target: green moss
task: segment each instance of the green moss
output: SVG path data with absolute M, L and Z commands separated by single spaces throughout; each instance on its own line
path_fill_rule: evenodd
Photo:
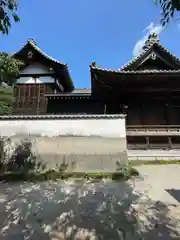
M 180 164 L 180 160 L 132 160 L 134 161 L 129 161 L 130 166 L 134 166 L 147 165 L 161 165 L 176 164 Z
M 45 172 L 41 173 L 27 172 L 29 173 L 21 172 L 11 172 L 1 173 L 0 176 L 0 181 L 38 181 L 55 180 L 53 181 L 60 179 L 79 178 L 84 179 L 95 179 L 100 180 L 106 178 L 106 179 L 119 180 L 126 180 L 130 178 L 132 176 L 137 176 L 138 174 L 137 170 L 134 170 L 136 169 L 130 167 L 129 169 L 128 167 L 128 171 L 126 170 L 111 173 L 105 172 L 107 173 L 101 172 L 84 173 L 82 172 L 63 172 L 53 170 L 49 170 Z

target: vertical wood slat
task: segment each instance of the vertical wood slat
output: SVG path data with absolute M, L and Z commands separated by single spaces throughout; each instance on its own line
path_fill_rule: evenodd
M 13 106 L 13 114 L 41 114 L 45 113 L 47 104 L 46 105 L 46 100 L 44 95 L 46 88 L 45 84 L 18 84 L 17 83 L 15 92 L 17 91 L 18 95 L 15 96 L 15 103 Z

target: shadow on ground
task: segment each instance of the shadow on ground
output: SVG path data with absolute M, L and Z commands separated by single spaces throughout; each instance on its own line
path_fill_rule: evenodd
M 166 189 L 167 192 L 176 200 L 180 203 L 180 190 L 178 189 Z
M 97 181 L 69 181 L 65 182 L 49 182 L 37 184 L 29 183 L 18 184 L 0 183 L 0 235 L 2 240 L 41 239 L 46 239 L 61 240 L 65 239 L 72 240 L 93 240 L 97 239 L 120 240 L 129 239 L 127 240 L 146 239 L 179 239 L 180 236 L 178 231 L 179 223 L 175 214 L 172 213 L 174 207 L 170 207 L 160 202 L 154 202 L 145 195 L 134 191 L 134 183 L 132 180 L 127 182 Z

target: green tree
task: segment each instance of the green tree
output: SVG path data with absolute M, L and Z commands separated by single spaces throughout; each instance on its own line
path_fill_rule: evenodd
M 0 0 L 0 32 L 2 32 L 4 34 L 8 34 L 9 30 L 11 27 L 11 19 L 12 17 L 15 22 L 19 22 L 20 20 L 19 16 L 17 15 L 18 5 L 17 0 Z
M 0 115 L 5 114 L 10 114 L 11 112 L 13 100 L 13 87 L 9 87 L 12 86 L 15 82 L 15 80 L 19 73 L 19 69 L 22 64 L 18 61 L 8 54 L 4 52 L 0 52 Z M 15 22 L 19 22 L 20 20 L 19 16 L 17 15 L 18 5 L 17 0 L 0 0 L 0 32 L 3 34 L 8 34 L 11 27 L 11 23 L 13 19 Z M 8 87 L 3 87 L 6 86 Z
M 14 102 L 13 93 L 13 87 L 10 86 L 6 87 L 2 87 L 1 85 L 0 90 L 0 115 L 6 115 L 11 114 L 12 110 L 13 100 Z
M 11 113 L 11 112 L 13 101 L 13 85 L 16 81 L 16 78 L 19 74 L 19 70 L 22 65 L 23 67 L 23 63 L 17 60 L 8 54 L 3 52 L 0 52 L 0 115 L 12 114 Z
M 15 82 L 16 77 L 18 76 L 20 67 L 21 67 L 22 63 L 8 54 L 4 52 L 0 52 L 0 84 L 2 83 L 6 83 L 8 85 L 13 85 Z
M 171 19 L 174 17 L 174 13 L 180 11 L 180 0 L 154 0 L 155 2 L 155 4 L 159 5 L 162 11 L 162 17 L 161 22 L 164 27 L 170 20 Z

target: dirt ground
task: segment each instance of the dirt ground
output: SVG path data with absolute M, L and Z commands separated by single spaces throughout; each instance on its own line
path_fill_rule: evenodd
M 165 239 L 180 239 L 180 165 L 161 165 L 157 166 L 140 166 L 136 168 L 140 171 L 140 176 L 127 182 L 97 181 L 72 180 L 64 181 L 37 183 L 0 183 L 0 239 L 14 240 L 29 239 L 37 240 L 42 239 L 61 240 L 65 239 L 80 240 L 111 239 L 116 240 Z

